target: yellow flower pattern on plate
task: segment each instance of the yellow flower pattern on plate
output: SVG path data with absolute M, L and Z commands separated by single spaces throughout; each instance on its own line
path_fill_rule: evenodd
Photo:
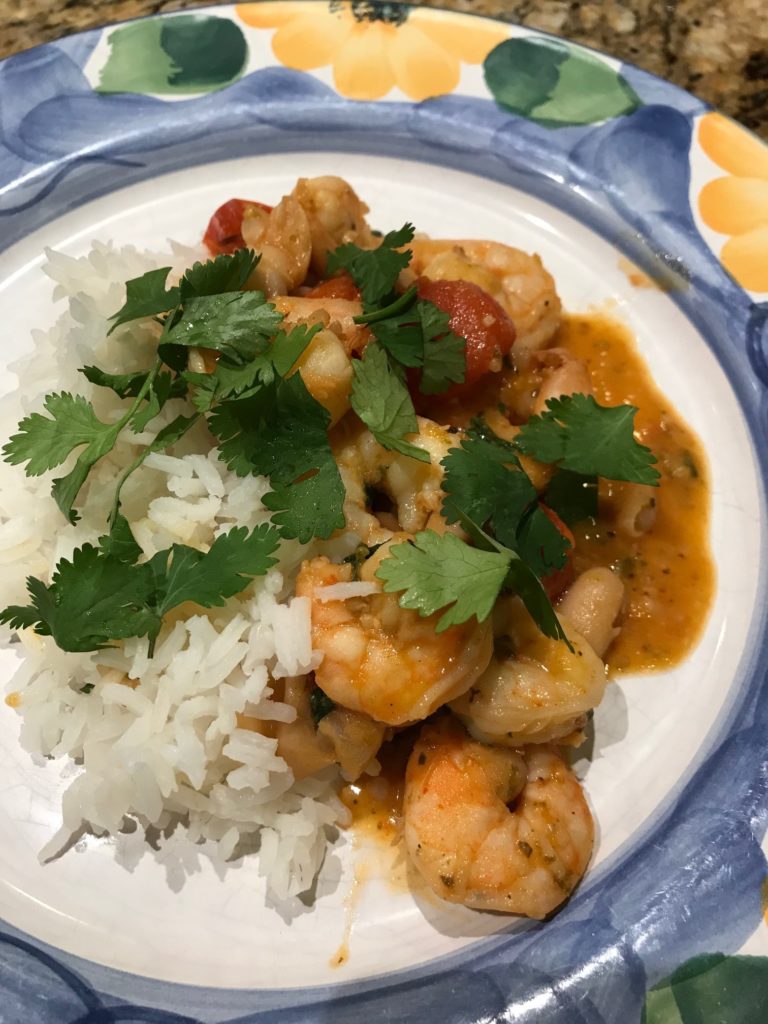
M 335 87 L 342 96 L 358 100 L 375 100 L 384 96 L 396 87 L 411 99 L 418 101 L 452 92 L 459 83 L 462 62 L 479 64 L 496 45 L 509 36 L 501 29 L 471 18 L 440 18 L 438 12 L 401 9 L 402 15 L 388 19 L 347 2 L 324 5 L 286 0 L 286 2 L 239 4 L 236 9 L 238 17 L 250 27 L 276 30 L 272 40 L 273 53 L 282 65 L 297 70 L 309 71 L 332 66 Z
M 699 142 L 703 150 L 727 175 L 708 182 L 699 193 L 699 212 L 704 223 L 715 232 L 730 236 L 719 253 L 722 264 L 742 287 L 752 292 L 768 292 L 768 147 L 755 136 L 735 122 L 718 113 L 707 113 L 699 124 Z

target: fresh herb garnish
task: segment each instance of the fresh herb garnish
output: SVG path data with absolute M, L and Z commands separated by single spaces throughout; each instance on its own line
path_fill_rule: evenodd
M 395 285 L 400 274 L 409 264 L 412 254 L 410 250 L 397 251 L 414 238 L 414 226 L 407 223 L 401 228 L 384 235 L 378 247 L 367 250 L 350 243 L 345 244 L 328 254 L 327 272 L 330 276 L 340 270 L 347 270 L 360 290 L 366 313 L 384 300 L 391 301 Z
M 420 299 L 405 311 L 371 323 L 371 329 L 378 341 L 397 362 L 408 368 L 422 368 L 418 389 L 425 395 L 438 394 L 450 388 L 452 384 L 464 382 L 466 370 L 466 340 L 452 332 L 449 325 L 450 315 L 429 301 Z
M 249 533 L 245 527 L 236 528 L 216 539 L 207 553 L 178 544 L 137 565 L 138 545 L 131 546 L 127 524 L 120 517 L 111 536 L 101 539 L 99 548 L 89 544 L 75 550 L 70 560 L 63 559 L 57 563 L 50 586 L 31 576 L 26 582 L 32 604 L 25 606 L 11 606 L 0 612 L 0 621 L 16 629 L 33 627 L 39 635 L 51 636 L 62 650 L 77 652 L 96 650 L 112 645 L 114 641 L 132 637 L 148 636 L 153 642 L 159 632 L 164 614 L 187 601 L 206 607 L 220 606 L 246 586 L 253 577 L 264 574 L 277 561 L 272 556 L 279 543 L 278 530 L 268 525 L 256 527 Z
M 530 419 L 521 428 L 514 443 L 521 452 L 543 462 L 557 464 L 560 468 L 586 475 L 598 475 L 608 479 L 657 485 L 660 475 L 653 465 L 656 461 L 652 451 L 635 440 L 633 432 L 634 419 L 637 409 L 629 404 L 612 407 L 600 406 L 591 395 L 575 394 L 547 400 L 547 411 Z
M 327 538 L 334 530 L 344 526 L 343 504 L 344 487 L 330 447 L 327 433 L 331 416 L 309 393 L 300 375 L 296 373 L 286 379 L 278 378 L 249 397 L 227 401 L 216 406 L 208 422 L 210 429 L 219 440 L 221 457 L 237 475 L 262 474 L 270 478 L 272 489 L 263 499 L 265 506 L 274 512 L 273 519 L 285 537 L 295 537 L 305 543 L 314 537 Z
M 418 424 L 412 400 L 406 387 L 391 365 L 384 350 L 374 341 L 367 345 L 362 359 L 353 363 L 354 377 L 350 401 L 353 409 L 382 446 L 423 462 L 430 462 L 429 453 L 405 439 L 407 434 L 418 434 Z
M 598 480 L 595 474 L 588 475 L 574 472 L 566 469 L 560 469 L 553 476 L 546 488 L 544 495 L 545 503 L 569 526 L 597 517 L 598 509 Z

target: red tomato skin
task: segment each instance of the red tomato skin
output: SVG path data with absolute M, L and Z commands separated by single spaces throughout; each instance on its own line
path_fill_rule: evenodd
M 306 293 L 304 297 L 313 298 L 326 298 L 341 299 L 353 301 L 360 299 L 360 291 L 349 274 L 344 271 L 336 276 L 321 281 Z
M 550 520 L 568 541 L 570 545 L 567 554 L 567 560 L 562 568 L 554 570 L 541 581 L 551 602 L 555 600 L 570 586 L 575 577 L 574 560 L 575 537 L 569 528 L 552 509 L 540 502 L 539 508 Z
M 440 395 L 441 399 L 459 397 L 480 380 L 491 369 L 491 365 L 509 352 L 515 340 L 516 334 L 514 324 L 499 303 L 479 286 L 467 281 L 431 280 L 422 277 L 416 282 L 419 298 L 429 301 L 450 315 L 450 329 L 466 339 L 466 375 L 463 383 L 455 385 Z
M 226 253 L 230 255 L 245 245 L 241 232 L 243 218 L 248 207 L 257 207 L 267 212 L 271 212 L 272 207 L 257 201 L 246 200 L 232 198 L 217 208 L 210 219 L 203 238 L 204 243 L 210 252 L 214 256 Z

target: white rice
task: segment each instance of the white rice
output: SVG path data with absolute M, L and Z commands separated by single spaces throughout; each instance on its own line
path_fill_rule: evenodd
M 259 844 L 259 868 L 273 897 L 282 900 L 309 889 L 322 862 L 330 827 L 345 820 L 346 810 L 334 794 L 332 774 L 299 782 L 276 751 L 276 740 L 237 726 L 240 713 L 267 722 L 291 722 L 296 711 L 272 698 L 271 680 L 308 672 L 320 662 L 311 648 L 309 600 L 286 596 L 307 548 L 295 542 L 283 542 L 276 567 L 222 607 L 165 624 L 150 660 L 145 639 L 131 639 L 118 648 L 83 654 L 64 653 L 50 640 L 25 631 L 21 639 L 25 660 L 9 684 L 21 717 L 21 743 L 32 755 L 73 760 L 80 766 L 62 799 L 62 827 L 40 853 L 43 860 L 55 855 L 83 830 L 118 837 L 117 859 L 130 868 L 142 854 L 148 829 L 170 874 L 189 859 L 190 842 L 197 843 L 220 865 Z M 174 263 L 178 271 L 204 254 L 176 249 L 170 258 L 95 243 L 90 255 L 78 260 L 50 251 L 45 271 L 56 283 L 55 298 L 67 300 L 67 308 L 51 331 L 34 333 L 35 352 L 11 367 L 21 379 L 21 390 L 0 400 L 0 435 L 9 436 L 25 413 L 42 410 L 42 395 L 62 389 L 87 395 L 103 420 L 115 421 L 127 405 L 106 389 L 91 386 L 76 368 L 92 363 L 109 372 L 128 372 L 150 364 L 154 333 L 146 326 L 128 325 L 107 338 L 107 319 L 123 302 L 125 281 L 157 266 Z M 236 478 L 211 451 L 204 426 L 166 453 L 150 455 L 124 489 L 123 509 L 147 558 L 178 541 L 206 550 L 216 537 L 235 526 L 252 527 L 270 519 L 260 500 L 270 487 L 264 478 Z M 77 502 L 84 519 L 75 528 L 67 524 L 50 496 L 51 479 L 69 469 L 74 460 L 39 478 L 27 478 L 22 469 L 0 461 L 0 606 L 27 602 L 24 579 L 31 574 L 49 581 L 55 562 L 104 532 L 117 474 L 134 458 L 137 443 L 145 444 L 181 411 L 182 403 L 173 400 L 142 435 L 123 434 L 114 451 L 95 467 Z M 11 642 L 10 630 L 1 626 L 3 642 Z M 352 551 L 356 538 L 341 543 Z

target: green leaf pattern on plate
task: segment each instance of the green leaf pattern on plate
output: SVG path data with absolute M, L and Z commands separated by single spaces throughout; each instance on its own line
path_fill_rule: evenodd
M 249 50 L 243 33 L 237 24 L 228 18 L 214 16 L 183 15 L 167 19 L 146 19 L 118 28 L 109 35 L 110 54 L 100 76 L 97 91 L 108 93 L 126 92 L 144 94 L 171 95 L 199 94 L 223 88 L 240 77 L 246 65 Z
M 619 73 L 605 61 L 580 48 L 559 41 L 539 38 L 514 38 L 502 42 L 485 58 L 484 67 L 486 84 L 497 102 L 502 106 L 543 126 L 551 128 L 595 123 L 630 113 L 642 105 L 638 96 Z
M 670 976 L 648 991 L 641 1024 L 715 1024 L 757 1024 L 768 1020 L 768 957 L 738 955 L 728 957 L 718 953 L 700 955 L 685 962 Z

